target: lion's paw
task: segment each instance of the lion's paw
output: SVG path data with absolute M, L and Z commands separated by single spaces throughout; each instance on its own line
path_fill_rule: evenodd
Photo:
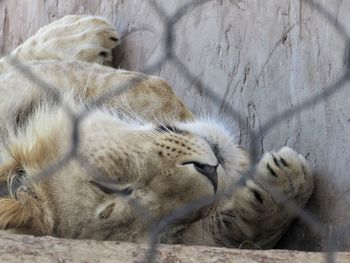
M 313 179 L 308 165 L 304 157 L 288 147 L 284 147 L 277 152 L 271 152 L 265 153 L 256 168 L 255 174 L 250 177 L 246 178 L 245 183 L 236 188 L 224 204 L 218 222 L 222 221 L 221 230 L 215 238 L 224 244 L 229 240 L 233 244 L 249 240 L 262 247 L 267 248 L 271 248 L 279 239 L 290 223 L 296 217 L 298 210 L 293 209 L 296 207 L 303 208 L 311 195 L 313 190 Z
M 17 49 L 20 58 L 27 60 L 44 60 L 48 59 L 69 60 L 77 60 L 102 64 L 109 64 L 112 60 L 112 49 L 116 47 L 120 42 L 118 34 L 112 25 L 108 21 L 103 18 L 87 15 L 68 15 L 43 27 L 32 37 Z
M 304 157 L 288 147 L 284 147 L 277 152 L 269 152 L 264 154 L 257 167 L 257 173 L 256 180 L 265 190 L 271 194 L 277 203 L 282 203 L 287 199 L 294 199 L 298 202 L 306 202 L 310 195 L 313 189 L 313 179 L 307 162 Z
M 236 214 L 239 214 L 243 219 L 248 221 L 263 220 L 274 217 L 278 217 L 283 213 L 289 214 L 290 216 L 295 215 L 295 211 L 289 211 L 291 206 L 287 206 L 286 200 L 294 203 L 294 205 L 301 208 L 304 207 L 313 190 L 313 179 L 307 162 L 304 157 L 288 147 L 284 147 L 277 152 L 269 152 L 264 154 L 257 166 L 256 172 L 254 178 L 247 178 L 244 186 L 238 188 L 233 195 L 233 203 L 228 203 L 227 209 L 233 206 Z

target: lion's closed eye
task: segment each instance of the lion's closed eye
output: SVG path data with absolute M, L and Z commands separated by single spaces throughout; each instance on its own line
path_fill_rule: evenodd
M 133 190 L 129 187 L 118 187 L 116 184 L 109 180 L 95 180 L 93 181 L 89 181 L 93 186 L 97 188 L 101 191 L 106 194 L 115 194 L 120 195 L 127 196 L 131 194 Z

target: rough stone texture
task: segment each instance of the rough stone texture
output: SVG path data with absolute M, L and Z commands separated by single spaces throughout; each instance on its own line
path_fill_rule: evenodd
M 323 90 L 341 76 L 347 62 L 344 58 L 346 44 L 343 37 L 316 9 L 314 5 L 308 5 L 305 1 L 279 0 L 254 1 L 250 0 L 212 0 L 193 9 L 188 7 L 186 15 L 179 20 L 175 28 L 174 43 L 175 53 L 183 65 L 169 60 L 154 73 L 163 77 L 174 87 L 178 95 L 196 111 L 209 113 L 214 116 L 224 116 L 222 103 L 227 102 L 242 114 L 244 121 L 235 125 L 237 137 L 240 144 L 246 147 L 248 143 L 247 131 L 251 129 L 259 131 L 262 126 L 272 115 L 294 107 L 299 103 Z M 261 135 L 259 153 L 287 145 L 301 152 L 309 161 L 317 178 L 317 188 L 308 208 L 322 223 L 330 234 L 339 234 L 336 244 L 337 249 L 350 249 L 349 230 L 348 224 L 350 217 L 350 158 L 350 88 L 348 84 L 346 88 L 297 115 L 286 119 L 268 133 Z M 85 13 L 101 15 L 111 20 L 124 36 L 124 42 L 116 53 L 118 59 L 115 64 L 120 67 L 133 70 L 142 70 L 144 65 L 153 61 L 164 51 L 161 41 L 165 28 L 161 18 L 149 1 L 126 0 L 2 0 L 0 4 L 0 43 L 2 52 L 6 53 L 36 31 L 39 27 L 67 14 Z M 304 223 L 296 222 L 279 246 L 285 248 L 307 250 L 325 250 L 326 242 L 316 233 L 312 233 Z M 350 0 L 318 0 L 350 35 L 349 12 L 350 14 Z M 220 103 L 213 103 L 195 83 L 190 83 L 185 77 L 183 64 L 195 76 L 211 87 L 220 98 Z M 157 1 L 169 16 L 179 7 L 188 2 L 187 0 Z
M 60 239 L 49 237 L 36 238 L 31 236 L 25 236 L 4 234 L 0 234 L 0 247 L 1 261 L 14 263 L 21 262 L 38 262 L 42 263 L 51 262 L 92 262 L 96 263 L 100 262 L 127 263 L 144 262 L 148 247 L 144 244 L 136 244 L 113 242 L 103 242 L 87 240 L 76 240 Z M 203 262 L 250 263 L 261 263 L 265 262 L 288 263 L 296 262 L 301 263 L 324 263 L 327 255 L 322 253 L 299 252 L 295 251 L 272 250 L 259 251 L 201 247 L 172 246 L 161 245 L 157 254 L 156 262 L 179 263 Z M 337 263 L 345 263 L 350 261 L 350 253 L 346 252 L 338 252 L 333 255 Z

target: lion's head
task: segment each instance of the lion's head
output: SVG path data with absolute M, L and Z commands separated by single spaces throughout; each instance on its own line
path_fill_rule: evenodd
M 170 124 L 141 122 L 119 117 L 109 110 L 95 110 L 80 119 L 73 119 L 71 114 L 64 108 L 59 109 L 51 105 L 40 105 L 22 128 L 9 136 L 7 155 L 0 171 L 2 179 L 7 178 L 9 187 L 9 197 L 0 199 L 0 227 L 7 229 L 14 229 L 18 232 L 40 235 L 53 235 L 61 237 L 135 241 L 143 240 L 158 221 L 178 209 L 198 200 L 212 197 L 223 190 L 234 177 L 235 169 L 243 159 L 240 151 L 235 145 L 226 129 L 217 123 L 210 120 L 181 122 L 174 122 Z M 206 217 L 216 209 L 217 202 L 213 201 L 178 218 L 170 232 L 175 233 L 193 222 Z

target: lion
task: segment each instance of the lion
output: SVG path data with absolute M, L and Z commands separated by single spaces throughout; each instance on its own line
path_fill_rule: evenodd
M 284 147 L 278 151 L 265 153 L 257 165 L 252 166 L 248 153 L 236 144 L 232 131 L 221 121 L 216 118 L 195 116 L 176 95 L 166 81 L 160 78 L 110 67 L 112 59 L 112 50 L 120 43 L 120 36 L 109 22 L 103 18 L 89 15 L 68 15 L 44 27 L 0 61 L 0 113 L 0 228 L 11 233 L 37 235 L 48 235 L 66 238 L 146 242 L 158 227 L 163 224 L 159 240 L 164 243 L 176 244 L 239 247 L 247 241 L 261 248 L 272 248 L 277 242 L 297 215 L 297 211 L 289 209 L 286 204 L 291 203 L 302 209 L 313 191 L 314 180 L 305 158 L 290 148 Z M 251 167 L 256 167 L 253 177 Z

